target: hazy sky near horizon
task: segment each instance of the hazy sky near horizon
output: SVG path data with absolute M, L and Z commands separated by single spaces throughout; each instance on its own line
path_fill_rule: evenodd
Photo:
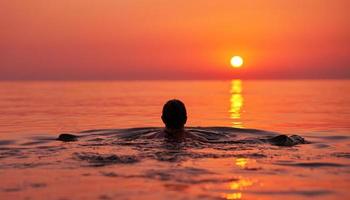
M 350 1 L 346 0 L 219 0 L 179 0 L 173 1 L 155 0 L 3 0 L 0 3 L 0 80 L 29 80 L 100 79 L 104 80 L 115 79 L 215 79 L 248 78 L 256 79 L 265 78 L 350 78 Z M 241 55 L 245 61 L 244 67 L 240 69 L 230 68 L 230 58 L 234 55 Z

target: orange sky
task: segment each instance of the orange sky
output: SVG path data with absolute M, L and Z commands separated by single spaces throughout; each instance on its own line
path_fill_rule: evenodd
M 156 0 L 29 0 L 1 0 L 0 5 L 0 80 L 28 80 L 97 79 L 219 79 L 242 78 L 258 79 L 265 78 L 350 78 L 350 10 L 350 0 L 222 0 L 178 0 L 174 1 Z M 231 55 L 242 55 L 246 61 L 243 69 L 232 69 L 229 64 Z

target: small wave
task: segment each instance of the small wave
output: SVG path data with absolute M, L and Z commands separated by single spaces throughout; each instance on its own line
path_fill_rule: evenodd
M 176 168 L 160 170 L 148 170 L 140 174 L 133 174 L 129 175 L 121 174 L 114 172 L 109 172 L 101 171 L 101 175 L 108 177 L 129 178 L 143 178 L 156 180 L 160 181 L 171 182 L 186 184 L 193 184 L 214 183 L 212 184 L 219 183 L 225 183 L 240 180 L 236 178 L 227 178 L 219 177 L 214 173 L 204 169 L 189 167 L 184 168 Z
M 336 152 L 332 154 L 333 156 L 337 157 L 346 158 L 350 158 L 350 153 L 346 152 Z
M 325 167 L 346 167 L 346 165 L 336 163 L 326 162 L 301 162 L 297 163 L 291 162 L 292 163 L 284 162 L 277 162 L 274 164 L 281 165 L 291 166 L 300 167 L 316 168 Z
M 134 156 L 128 156 L 122 155 L 124 156 L 120 156 L 113 154 L 101 154 L 95 153 L 86 152 L 82 153 L 75 153 L 74 156 L 78 159 L 83 161 L 87 161 L 89 164 L 89 166 L 99 167 L 113 164 L 130 164 L 134 163 L 139 162 L 139 159 Z
M 252 191 L 248 192 L 251 193 L 262 195 L 298 195 L 310 197 L 319 196 L 328 195 L 333 193 L 333 191 L 327 190 L 294 190 L 290 191 Z
M 0 140 L 0 146 L 3 145 L 10 145 L 15 143 L 15 141 L 13 140 Z

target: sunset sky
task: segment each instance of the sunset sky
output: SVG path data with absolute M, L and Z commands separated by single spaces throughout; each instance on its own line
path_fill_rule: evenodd
M 0 0 L 0 80 L 99 80 L 122 79 L 225 79 L 238 78 L 257 79 L 280 78 L 350 78 L 350 0 L 176 0 L 172 1 L 160 0 L 11 0 Z M 230 67 L 230 60 L 233 55 L 243 56 L 245 65 L 238 69 Z

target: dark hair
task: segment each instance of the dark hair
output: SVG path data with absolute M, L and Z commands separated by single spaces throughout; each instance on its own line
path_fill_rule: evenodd
M 186 123 L 187 119 L 187 114 L 186 109 L 184 103 L 179 100 L 175 99 L 171 100 L 170 100 L 164 104 L 162 114 L 162 119 L 167 128 L 178 129 L 183 128 Z

